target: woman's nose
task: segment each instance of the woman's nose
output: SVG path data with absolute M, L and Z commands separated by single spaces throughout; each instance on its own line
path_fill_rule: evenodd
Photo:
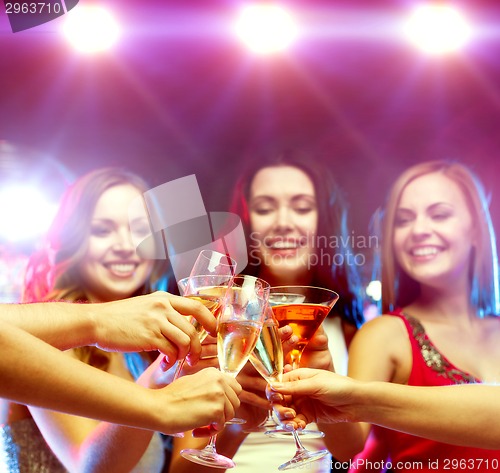
M 129 229 L 117 232 L 115 241 L 114 246 L 115 251 L 128 252 L 135 252 L 135 247 L 132 240 L 132 236 Z
M 431 228 L 429 219 L 424 216 L 420 216 L 416 218 L 415 218 L 414 222 L 412 226 L 412 231 L 413 235 L 418 237 L 423 236 L 425 236 L 431 233 Z
M 284 206 L 279 208 L 277 212 L 276 217 L 275 225 L 277 230 L 284 231 L 291 230 L 293 227 L 293 223 L 289 209 Z

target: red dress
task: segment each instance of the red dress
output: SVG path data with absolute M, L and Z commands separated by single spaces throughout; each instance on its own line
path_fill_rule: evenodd
M 491 450 L 468 447 L 462 447 L 429 440 L 373 425 L 374 432 L 380 441 L 389 447 L 392 469 L 396 471 L 443 472 L 450 471 L 480 471 L 485 472 L 500 471 L 500 450 Z M 420 386 L 440 386 L 457 384 L 482 382 L 473 376 L 460 370 L 442 355 L 427 336 L 423 327 L 418 320 L 405 314 L 400 309 L 390 314 L 399 318 L 403 321 L 408 332 L 412 350 L 413 359 L 411 373 L 407 385 Z M 492 419 L 492 422 L 500 422 L 500 419 Z

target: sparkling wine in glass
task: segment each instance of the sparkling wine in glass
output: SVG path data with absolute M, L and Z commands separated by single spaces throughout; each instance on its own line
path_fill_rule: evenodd
M 203 275 L 193 276 L 182 279 L 177 283 L 181 294 L 185 297 L 196 300 L 204 305 L 208 308 L 215 318 L 218 318 L 224 307 L 224 299 L 226 295 L 228 287 L 232 284 L 233 277 L 229 275 L 223 275 L 212 274 L 208 275 Z M 204 341 L 208 334 L 202 324 L 197 321 L 194 317 L 190 317 L 190 321 L 195 328 L 201 343 Z M 185 359 L 183 359 L 178 362 L 174 376 L 175 381 L 180 375 Z
M 235 377 L 247 361 L 258 341 L 264 318 L 265 311 L 268 303 L 269 285 L 264 281 L 256 277 L 243 275 L 234 277 L 231 287 L 227 289 L 224 309 L 218 320 L 217 347 L 220 370 Z M 213 435 L 204 449 L 185 449 L 180 452 L 183 457 L 196 463 L 216 468 L 231 468 L 236 466 L 231 459 L 217 453 L 216 448 L 216 435 Z
M 282 345 L 278 329 L 278 324 L 273 315 L 271 307 L 268 306 L 265 318 L 260 335 L 255 348 L 251 354 L 249 360 L 258 373 L 270 384 L 281 381 L 283 370 L 284 361 Z M 244 433 L 261 432 L 265 432 L 272 429 L 276 430 L 279 425 L 274 420 L 272 407 L 268 411 L 266 419 L 255 428 L 244 429 Z

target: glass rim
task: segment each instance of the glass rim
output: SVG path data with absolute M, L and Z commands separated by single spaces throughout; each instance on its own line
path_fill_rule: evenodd
M 204 249 L 199 252 L 198 256 L 202 255 L 203 254 L 206 258 L 205 254 L 207 254 L 214 253 L 223 257 L 229 262 L 226 263 L 220 263 L 229 266 L 237 266 L 237 260 L 230 255 L 229 254 L 220 252 L 221 251 L 206 249 Z M 207 259 L 211 259 L 208 256 Z
M 198 274 L 200 275 L 189 276 L 182 278 L 177 281 L 179 283 L 187 281 L 191 279 L 208 278 L 221 278 L 219 279 L 225 278 L 230 279 L 234 279 L 234 276 L 230 275 L 214 274 Z
M 340 299 L 340 295 L 335 291 L 327 288 L 317 286 L 299 285 L 282 285 L 278 286 L 271 286 L 270 289 L 270 296 L 273 292 L 277 292 L 272 290 L 275 290 L 273 289 L 288 288 L 303 288 L 321 291 L 322 292 L 326 292 L 337 298 L 337 300 Z
M 263 287 L 264 288 L 271 288 L 271 285 L 265 280 L 256 276 L 243 274 L 238 274 L 233 277 L 232 276 L 233 281 L 237 279 L 252 279 L 259 282 Z

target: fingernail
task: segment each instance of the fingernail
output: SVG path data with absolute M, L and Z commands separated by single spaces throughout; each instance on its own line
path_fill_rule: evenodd
M 162 359 L 160 363 L 160 367 L 161 371 L 165 372 L 168 371 L 170 365 L 169 364 L 167 356 L 165 355 Z
M 294 413 L 293 413 L 289 411 L 287 411 L 286 413 L 285 411 L 284 417 L 288 419 L 291 419 L 295 417 Z
M 289 424 L 283 424 L 284 429 L 286 430 L 293 431 L 294 429 L 294 427 L 292 423 L 287 423 Z
M 283 396 L 281 394 L 277 393 L 273 393 L 269 395 L 269 401 L 277 403 L 281 402 L 283 400 Z

